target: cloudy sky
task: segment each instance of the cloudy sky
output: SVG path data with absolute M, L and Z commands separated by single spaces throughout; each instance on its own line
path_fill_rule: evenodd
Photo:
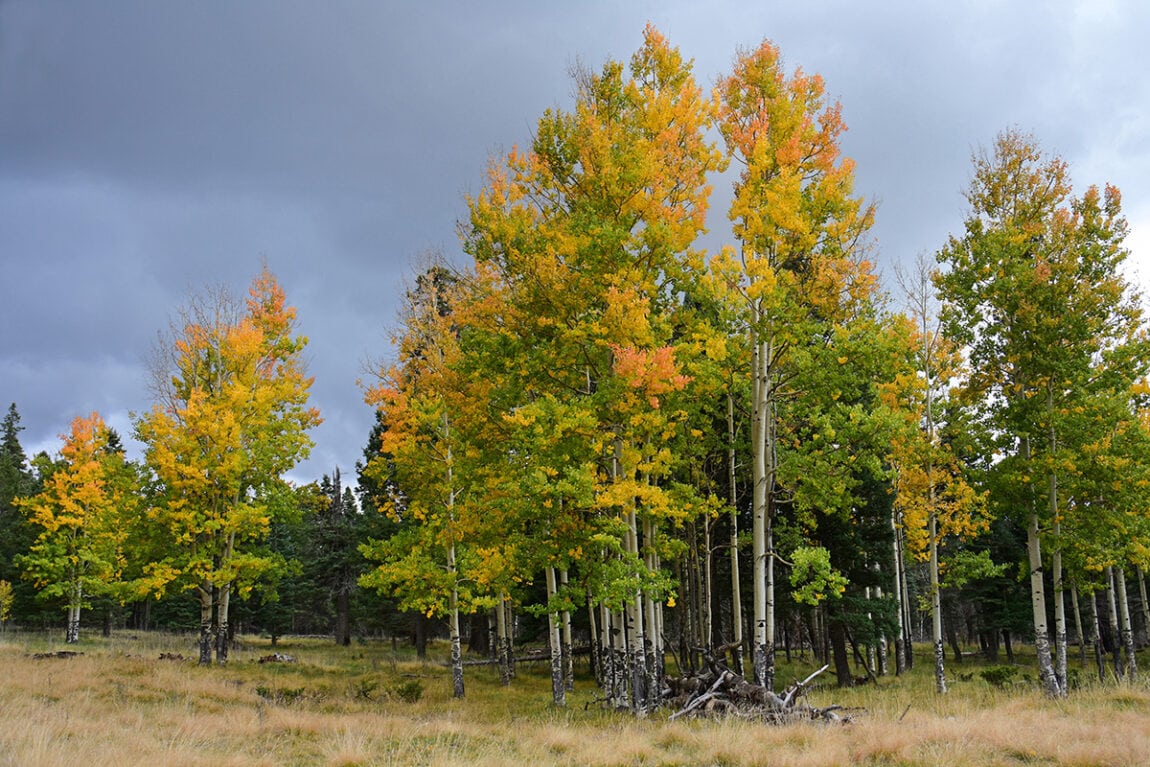
M 358 385 L 368 360 L 385 357 L 403 280 L 429 249 L 459 258 L 456 223 L 465 213 L 464 197 L 480 190 L 488 157 L 528 140 L 544 108 L 571 106 L 570 67 L 630 57 L 650 20 L 695 63 L 696 76 L 707 85 L 729 68 L 735 52 L 769 38 L 780 46 L 788 64 L 823 75 L 850 128 L 844 150 L 857 161 L 857 190 L 880 203 L 874 237 L 882 269 L 937 249 L 961 225 L 971 152 L 1011 125 L 1029 132 L 1068 161 L 1077 185 L 1112 182 L 1123 190 L 1138 284 L 1150 286 L 1150 9 L 1143 0 L 760 1 L 752 2 L 416 2 L 157 0 L 84 2 L 0 0 L 0 407 L 18 404 L 26 451 L 55 450 L 72 417 L 97 410 L 127 438 L 131 412 L 149 409 L 146 360 L 158 334 L 192 292 L 221 283 L 242 294 L 265 258 L 297 308 L 315 382 L 312 401 L 324 414 L 312 458 L 292 475 L 305 481 L 340 468 L 350 476 L 373 422 Z M 711 227 L 721 243 L 725 210 L 717 210 Z

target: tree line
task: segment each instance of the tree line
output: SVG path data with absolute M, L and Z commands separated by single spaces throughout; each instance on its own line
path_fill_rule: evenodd
M 351 636 L 351 600 L 377 593 L 376 610 L 445 622 L 456 696 L 464 696 L 463 633 L 495 654 L 505 683 L 514 677 L 514 646 L 531 629 L 550 647 L 554 702 L 564 704 L 577 640 L 585 644 L 607 704 L 641 713 L 660 704 L 669 655 L 682 672 L 719 659 L 770 690 L 776 686 L 776 652 L 812 652 L 834 665 L 840 685 L 909 666 L 913 639 L 930 637 L 938 692 L 946 692 L 946 644 L 961 659 L 960 637 L 974 638 L 988 658 L 1032 642 L 1046 693 L 1067 695 L 1069 630 L 1106 677 L 1103 649 L 1112 651 L 1116 675 L 1136 675 L 1134 604 L 1150 629 L 1144 581 L 1148 517 L 1147 342 L 1140 298 L 1123 274 L 1127 225 L 1114 187 L 1074 193 L 1066 164 L 1019 130 L 1006 130 L 975 157 L 963 232 L 899 275 L 897 297 L 884 293 L 869 259 L 875 208 L 853 191 L 854 164 L 839 149 L 845 122 L 819 76 L 788 69 L 771 43 L 738 53 L 731 71 L 705 90 L 680 52 L 651 26 L 632 59 L 574 73 L 574 105 L 542 114 L 529 146 L 495 158 L 459 229 L 466 265 L 430 264 L 407 289 L 390 363 L 366 395 L 378 411 L 354 496 L 337 475 L 301 489 L 287 486 L 281 475 L 307 453 L 314 423 L 292 310 L 266 268 L 242 305 L 219 294 L 190 304 L 155 360 L 155 408 L 134 421 L 145 459 L 133 466 L 99 416 L 77 419 L 58 459 L 22 457 L 14 407 L 5 423 L 0 521 L 12 529 L 0 578 L 18 585 L 18 568 L 46 595 L 69 605 L 69 634 L 92 597 L 127 603 L 185 591 L 197 598 L 201 662 L 225 661 L 234 595 L 263 605 L 251 624 L 274 633 L 296 628 L 274 600 L 323 602 L 341 642 Z M 728 244 L 710 251 L 700 246 L 715 180 L 731 183 Z

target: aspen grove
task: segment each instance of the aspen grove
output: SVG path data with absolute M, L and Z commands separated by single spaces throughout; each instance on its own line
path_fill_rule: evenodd
M 482 655 L 511 686 L 524 639 L 546 649 L 554 704 L 565 706 L 584 653 L 603 704 L 643 716 L 667 704 L 676 679 L 721 669 L 766 701 L 781 687 L 776 654 L 811 653 L 845 686 L 908 669 L 915 640 L 931 643 L 936 692 L 947 693 L 947 644 L 958 661 L 963 638 L 994 660 L 1021 640 L 1035 647 L 1042 689 L 1053 698 L 1070 693 L 1069 648 L 1093 646 L 1098 676 L 1135 679 L 1137 643 L 1150 638 L 1144 571 L 1150 564 L 1150 351 L 1140 297 L 1124 275 L 1126 225 L 1117 188 L 1091 186 L 1076 195 L 1067 164 L 1020 130 L 1006 130 L 974 156 L 963 231 L 899 274 L 900 293 L 885 294 L 873 265 L 875 205 L 854 191 L 854 163 L 841 152 L 846 120 L 819 75 L 790 68 L 770 41 L 736 54 L 730 71 L 707 88 L 678 49 L 650 25 L 632 58 L 574 70 L 572 103 L 543 112 L 528 144 L 491 159 L 481 189 L 466 199 L 459 259 L 434 258 L 406 286 L 392 353 L 364 388 L 377 417 L 353 494 L 336 479 L 293 488 L 282 477 L 307 455 L 316 423 L 293 307 L 266 266 L 242 302 L 218 291 L 194 298 L 161 340 L 153 365 L 155 406 L 134 419 L 144 458 L 131 463 L 97 413 L 76 420 L 58 459 L 24 457 L 14 405 L 0 434 L 0 594 L 16 619 L 36 614 L 28 584 L 67 610 L 67 641 L 76 640 L 83 606 L 165 605 L 182 596 L 193 608 L 200 663 L 226 662 L 237 609 L 247 627 L 269 632 L 332 633 L 345 645 L 357 630 L 447 636 L 454 697 L 465 697 L 465 655 Z
M 457 612 L 468 608 L 498 627 L 498 654 L 510 680 L 510 612 L 546 615 L 556 704 L 564 704 L 572 615 L 579 612 L 606 703 L 642 714 L 661 704 L 669 648 L 683 674 L 718 659 L 736 669 L 770 690 L 779 645 L 827 647 L 841 684 L 852 684 L 852 651 L 870 676 L 906 668 L 913 616 L 907 570 L 925 561 L 938 692 L 945 692 L 942 594 L 1005 572 L 985 541 L 1021 526 L 1034 597 L 1032 631 L 1048 693 L 1065 694 L 1065 662 L 1048 660 L 1043 546 L 1053 554 L 1056 657 L 1066 658 L 1064 595 L 1070 584 L 1092 599 L 1103 573 L 1144 566 L 1146 337 L 1138 298 L 1121 276 L 1123 223 L 1116 189 L 1069 199 L 1064 163 L 1043 157 L 1031 138 L 1004 132 L 992 153 L 977 154 L 968 230 L 906 280 L 908 311 L 892 311 L 868 260 L 874 207 L 853 193 L 853 163 L 838 150 L 845 123 L 819 76 L 788 70 L 771 43 L 737 54 L 733 70 L 709 94 L 695 81 L 690 62 L 650 26 L 632 60 L 575 73 L 575 104 L 543 114 L 529 146 L 492 160 L 485 189 L 472 197 L 460 234 L 472 264 L 453 271 L 439 263 L 418 277 L 397 340 L 400 356 L 368 398 L 380 406 L 386 435 L 374 470 L 394 478 L 388 510 L 405 528 L 403 546 L 380 542 L 363 549 L 379 565 L 362 582 L 401 594 L 409 607 L 450 616 L 457 695 L 463 692 Z M 727 217 L 733 244 L 708 252 L 699 245 L 706 226 L 721 230 L 708 206 L 714 181 L 734 184 Z

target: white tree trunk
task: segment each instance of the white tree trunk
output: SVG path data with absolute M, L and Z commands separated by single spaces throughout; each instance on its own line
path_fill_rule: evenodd
M 743 660 L 743 622 L 738 549 L 737 470 L 736 462 L 737 458 L 735 443 L 736 435 L 734 413 L 734 396 L 729 390 L 727 397 L 728 411 L 728 484 L 730 515 L 730 540 L 729 551 L 731 574 L 732 642 L 735 646 L 734 655 L 734 669 L 739 675 L 744 675 Z
M 550 653 L 551 677 L 553 701 L 554 706 L 566 707 L 566 688 L 564 675 L 563 648 L 561 623 L 558 613 L 552 608 L 548 609 L 548 637 Z M 554 567 L 548 566 L 545 570 L 546 585 L 548 601 L 553 602 L 557 596 L 558 588 L 556 573 Z
M 898 607 L 897 636 L 895 640 L 895 674 L 900 677 L 907 670 L 906 661 L 906 634 L 907 628 L 905 624 L 904 605 L 905 593 L 902 587 L 904 563 L 902 556 L 901 525 L 896 512 L 892 511 L 891 520 L 893 548 L 893 560 L 895 565 L 894 580 L 894 594 Z
M 564 687 L 568 691 L 574 690 L 574 683 L 572 627 L 572 618 L 569 610 L 562 610 L 561 615 L 561 633 Z M 565 568 L 560 570 L 560 585 L 565 591 L 569 585 L 568 572 Z
M 647 699 L 649 708 L 653 709 L 658 706 L 661 698 L 663 671 L 662 664 L 663 648 L 660 603 L 648 596 L 644 601 L 645 613 L 646 643 L 644 649 L 644 664 L 646 676 L 645 685 L 648 692 Z M 661 567 L 661 562 L 656 549 L 657 522 L 647 518 L 644 522 L 645 561 L 650 572 L 657 572 Z
M 1119 625 L 1118 609 L 1116 598 L 1116 588 L 1113 567 L 1106 567 L 1106 575 L 1108 586 L 1107 591 L 1108 613 L 1108 620 L 1113 648 L 1112 654 L 1115 678 L 1120 681 L 1125 674 L 1121 656 L 1122 640 Z
M 769 527 L 768 492 L 768 405 L 770 397 L 770 382 L 767 369 L 767 345 L 756 339 L 753 348 L 753 438 L 752 453 L 753 515 L 752 520 L 754 633 L 752 649 L 752 662 L 755 682 L 765 686 L 768 678 L 768 609 L 769 605 L 767 571 Z M 752 321 L 757 325 L 759 318 L 757 310 Z
M 211 665 L 212 657 L 214 646 L 213 635 L 214 621 L 213 617 L 214 597 L 214 590 L 210 582 L 201 582 L 197 588 L 200 601 L 200 629 L 198 641 L 199 659 L 199 665 Z
M 1121 635 L 1121 643 L 1124 649 L 1126 661 L 1126 679 L 1131 682 L 1135 681 L 1137 677 L 1137 661 L 1136 657 L 1133 631 L 1131 622 L 1125 574 L 1124 569 L 1120 566 L 1115 566 L 1114 572 L 1117 589 L 1117 596 L 1119 615 L 1119 624 Z
M 452 693 L 454 698 L 463 698 L 465 694 L 460 627 L 459 594 L 455 579 L 457 575 L 455 547 L 453 543 L 448 549 L 448 570 L 453 580 L 449 606 L 449 627 L 450 657 L 452 673 Z
M 1049 507 L 1050 517 L 1053 521 L 1054 549 L 1052 553 L 1052 574 L 1054 594 L 1055 650 L 1055 671 L 1063 697 L 1068 691 L 1067 666 L 1067 624 L 1065 610 L 1060 524 L 1058 514 L 1058 489 L 1057 478 L 1052 472 L 1048 481 Z
M 945 654 L 942 621 L 941 592 L 939 577 L 939 563 L 937 515 L 933 508 L 933 486 L 930 493 L 932 507 L 929 515 L 930 585 L 931 599 L 932 641 L 936 690 L 940 695 L 948 692 L 945 676 Z
M 1105 664 L 1101 638 L 1100 628 L 1099 613 L 1097 601 L 1097 592 L 1090 592 L 1089 601 L 1091 624 L 1091 639 L 1094 649 L 1094 654 L 1100 683 L 1105 682 Z
M 1050 697 L 1062 697 L 1064 693 L 1054 668 L 1049 641 L 1040 543 L 1037 511 L 1032 511 L 1027 533 L 1028 553 L 1035 647 L 1041 681 L 1045 693 Z

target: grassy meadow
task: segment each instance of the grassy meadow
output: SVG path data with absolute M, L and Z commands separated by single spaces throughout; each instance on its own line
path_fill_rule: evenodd
M 984 681 L 974 660 L 949 669 L 955 679 L 949 696 L 935 696 L 928 656 L 923 652 L 911 674 L 852 690 L 838 690 L 827 681 L 810 691 L 813 706 L 839 704 L 855 709 L 852 724 L 775 727 L 737 719 L 665 721 L 670 711 L 642 720 L 600 708 L 584 662 L 567 710 L 551 707 L 547 663 L 521 664 L 511 689 L 502 688 L 493 667 L 467 667 L 467 699 L 450 700 L 450 676 L 438 657 L 421 664 L 409 650 L 380 642 L 342 648 L 323 640 L 283 640 L 273 649 L 267 641 L 246 636 L 226 667 L 198 667 L 191 636 L 122 632 L 109 639 L 85 635 L 78 646 L 66 647 L 58 636 L 0 633 L 0 767 L 167 765 L 253 766 L 258 765 L 469 765 L 757 765 L 807 767 L 840 765 L 1150 765 L 1150 684 L 1101 687 L 1087 681 L 1065 701 L 1046 701 L 1031 680 L 1019 679 L 1001 690 Z M 810 663 L 781 669 L 782 682 L 810 673 Z M 259 658 L 275 651 L 292 655 L 296 663 L 260 663 Z M 34 654 L 74 649 L 82 656 L 34 658 Z

